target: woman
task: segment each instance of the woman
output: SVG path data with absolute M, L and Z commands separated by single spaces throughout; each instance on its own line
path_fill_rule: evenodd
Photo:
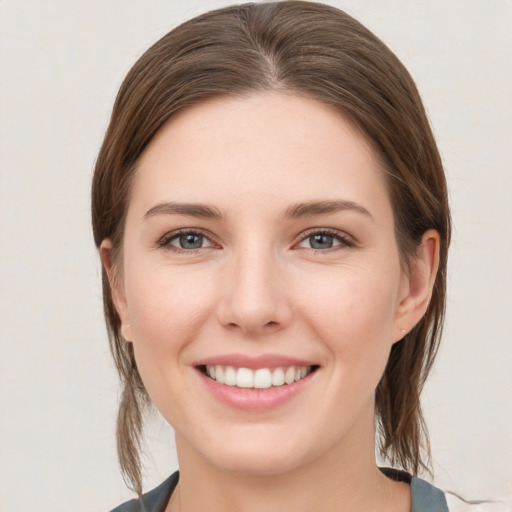
M 324 5 L 295 1 L 230 7 L 202 15 L 174 29 L 145 53 L 128 74 L 120 90 L 96 166 L 92 194 L 93 227 L 103 266 L 104 306 L 112 350 L 124 386 L 118 419 L 118 449 L 122 470 L 139 499 L 118 507 L 118 511 L 315 510 L 446 511 L 445 494 L 413 475 L 428 466 L 429 446 L 418 397 L 435 357 L 443 322 L 450 221 L 443 167 L 418 93 L 404 66 L 380 40 L 345 13 Z M 180 472 L 143 497 L 139 453 L 144 409 L 151 400 L 175 430 Z M 400 470 L 378 469 L 375 459 L 375 437 L 382 457 Z

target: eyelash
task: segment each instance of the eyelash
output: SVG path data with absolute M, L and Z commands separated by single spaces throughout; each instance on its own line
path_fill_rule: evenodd
M 171 232 L 166 234 L 157 241 L 157 247 L 163 248 L 178 254 L 188 254 L 188 255 L 197 253 L 200 250 L 205 248 L 203 247 L 195 249 L 185 249 L 171 245 L 172 241 L 179 238 L 180 236 L 189 235 L 198 235 L 203 237 L 210 242 L 213 246 L 218 245 L 213 239 L 212 235 L 201 230 L 197 229 L 183 229 Z
M 333 229 L 325 228 L 312 228 L 301 234 L 297 242 L 294 242 L 292 247 L 296 247 L 309 238 L 316 235 L 326 235 L 340 242 L 339 245 L 324 249 L 315 249 L 312 247 L 304 248 L 312 250 L 316 253 L 324 253 L 346 248 L 356 247 L 356 243 L 352 237 Z M 157 241 L 156 245 L 160 248 L 164 248 L 178 254 L 195 254 L 200 250 L 210 247 L 202 247 L 195 249 L 184 249 L 171 245 L 172 241 L 177 239 L 181 236 L 188 235 L 200 235 L 210 242 L 213 246 L 218 245 L 210 234 L 198 229 L 181 229 L 183 230 L 174 231 L 166 234 Z
M 330 248 L 324 249 L 305 248 L 312 250 L 316 253 L 326 253 L 346 248 L 356 247 L 356 243 L 354 239 L 345 233 L 333 229 L 325 228 L 312 228 L 301 234 L 299 241 L 293 244 L 296 246 L 311 237 L 317 235 L 326 235 L 340 242 L 339 245 Z

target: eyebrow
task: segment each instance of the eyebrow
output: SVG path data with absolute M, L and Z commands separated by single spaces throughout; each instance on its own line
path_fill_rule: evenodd
M 149 209 L 144 216 L 144 220 L 160 214 L 172 215 L 173 214 L 189 216 L 199 218 L 205 218 L 217 220 L 222 220 L 223 217 L 220 211 L 216 208 L 210 205 L 197 203 L 162 202 Z
M 352 201 L 342 200 L 325 200 L 323 201 L 314 201 L 297 203 L 288 207 L 284 215 L 285 218 L 291 218 L 310 217 L 318 215 L 335 213 L 348 210 L 354 211 L 374 219 L 369 211 L 361 205 Z
M 335 213 L 349 210 L 357 212 L 373 219 L 369 211 L 359 204 L 351 201 L 343 200 L 326 200 L 322 201 L 313 201 L 297 203 L 289 206 L 284 213 L 284 217 L 289 219 L 305 217 L 312 217 L 318 215 Z M 143 219 L 147 219 L 160 214 L 169 215 L 181 215 L 199 218 L 204 218 L 216 220 L 223 220 L 223 215 L 216 207 L 207 204 L 197 203 L 162 202 L 149 209 L 145 214 Z

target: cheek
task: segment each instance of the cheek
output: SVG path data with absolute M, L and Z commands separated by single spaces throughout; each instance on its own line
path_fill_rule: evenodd
M 211 293 L 199 279 L 191 279 L 186 272 L 167 269 L 153 269 L 146 273 L 143 267 L 139 266 L 128 274 L 125 286 L 130 318 L 135 360 L 144 385 L 152 401 L 171 424 L 184 412 L 181 408 L 183 402 L 190 401 L 190 390 L 186 385 L 186 366 L 182 363 L 186 359 L 187 349 L 197 337 L 204 316 L 211 315 Z
M 180 371 L 179 365 L 190 343 L 196 338 L 205 318 L 211 316 L 212 291 L 204 284 L 210 282 L 197 275 L 193 277 L 187 271 L 165 268 L 152 268 L 150 272 L 144 272 L 144 267 L 140 266 L 127 270 L 125 288 L 131 324 L 132 337 L 137 365 L 150 395 L 162 382 L 166 382 Z
M 210 280 L 201 275 L 200 271 L 192 272 L 184 269 L 161 266 L 153 266 L 146 271 L 143 264 L 137 266 L 135 261 L 132 268 L 127 268 L 125 287 L 130 318 L 133 331 L 146 342 L 154 342 L 163 341 L 167 343 L 175 339 L 189 338 L 192 329 L 199 324 L 198 318 L 208 310 L 208 305 L 211 301 L 211 290 L 207 288 Z
M 306 288 L 296 294 L 304 298 L 301 307 L 309 319 L 308 324 L 315 326 L 317 334 L 330 351 L 332 357 L 338 360 L 340 364 L 354 370 L 354 375 L 360 374 L 364 370 L 375 368 L 377 373 L 385 367 L 391 346 L 400 272 L 388 267 L 387 272 L 365 272 L 356 269 L 340 272 L 340 276 L 332 275 L 328 278 L 309 281 Z
M 310 317 L 315 319 L 315 323 L 329 327 L 341 333 L 350 333 L 354 336 L 388 331 L 393 321 L 395 312 L 398 293 L 399 274 L 393 271 L 379 273 L 357 270 L 344 270 L 324 276 L 318 276 L 314 279 L 304 280 L 304 285 L 297 292 L 297 296 L 301 298 L 301 308 L 309 311 Z

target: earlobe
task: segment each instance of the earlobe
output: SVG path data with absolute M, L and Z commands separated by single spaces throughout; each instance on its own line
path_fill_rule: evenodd
M 440 239 L 439 233 L 432 229 L 425 232 L 415 255 L 410 262 L 408 273 L 404 277 L 396 312 L 393 341 L 398 341 L 418 323 L 425 313 L 430 302 L 439 264 Z
M 123 337 L 128 341 L 130 341 L 129 331 L 130 327 L 130 320 L 124 288 L 122 281 L 119 277 L 118 270 L 115 266 L 113 256 L 112 242 L 108 239 L 104 239 L 101 244 L 99 250 L 101 262 L 108 277 L 112 300 L 122 323 L 121 330 Z

